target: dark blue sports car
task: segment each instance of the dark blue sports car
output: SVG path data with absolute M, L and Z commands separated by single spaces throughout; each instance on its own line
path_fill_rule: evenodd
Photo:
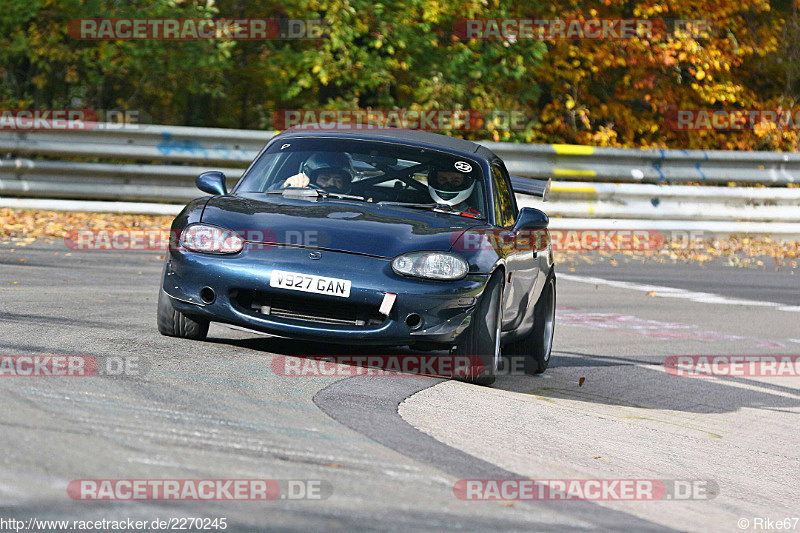
M 321 129 L 288 130 L 273 138 L 256 158 L 230 193 L 221 172 L 206 172 L 197 179 L 198 188 L 211 195 L 194 200 L 176 217 L 171 229 L 176 238 L 167 255 L 158 307 L 158 327 L 161 334 L 194 339 L 205 339 L 210 321 L 232 324 L 280 336 L 346 344 L 401 345 L 480 358 L 480 369 L 461 378 L 488 385 L 505 362 L 515 361 L 529 373 L 542 373 L 548 365 L 553 339 L 556 293 L 553 253 L 547 229 L 548 217 L 538 209 L 518 209 L 504 162 L 491 151 L 473 142 L 426 132 L 392 129 L 326 131 Z M 514 177 L 514 183 L 544 198 L 548 184 Z

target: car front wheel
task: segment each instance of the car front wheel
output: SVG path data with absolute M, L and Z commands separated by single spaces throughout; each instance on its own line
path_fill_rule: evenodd
M 196 340 L 205 340 L 209 327 L 209 321 L 197 318 L 192 318 L 182 313 L 174 308 L 164 290 L 160 289 L 158 300 L 157 322 L 159 331 L 162 335 L 178 337 Z
M 528 335 L 517 341 L 508 344 L 505 348 L 505 352 L 510 359 L 522 358 L 524 362 L 524 371 L 528 374 L 539 374 L 544 372 L 548 366 L 551 355 L 554 334 L 556 299 L 556 279 L 554 270 L 551 270 L 547 278 L 543 289 L 534 309 L 534 326 Z
M 495 380 L 495 374 L 501 360 L 500 334 L 502 322 L 502 298 L 504 277 L 501 270 L 492 275 L 472 316 L 472 321 L 461 341 L 451 353 L 471 358 L 465 376 L 458 376 L 465 381 L 481 385 L 491 385 Z

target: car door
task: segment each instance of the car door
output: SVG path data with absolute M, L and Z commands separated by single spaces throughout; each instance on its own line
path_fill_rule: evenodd
M 534 248 L 530 243 L 530 239 L 519 239 L 511 233 L 518 211 L 509 176 L 502 161 L 497 160 L 492 163 L 493 194 L 494 210 L 496 215 L 496 224 L 501 233 L 499 242 L 503 243 L 503 251 L 506 262 L 506 277 L 504 297 L 504 330 L 512 330 L 518 327 L 526 317 L 538 273 L 538 265 Z

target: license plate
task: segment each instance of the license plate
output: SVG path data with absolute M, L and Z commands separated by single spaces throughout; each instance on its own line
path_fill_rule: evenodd
M 349 280 L 297 273 L 278 270 L 273 270 L 271 274 L 270 287 L 281 288 L 313 293 L 329 295 L 347 298 L 350 294 L 351 285 L 351 281 Z

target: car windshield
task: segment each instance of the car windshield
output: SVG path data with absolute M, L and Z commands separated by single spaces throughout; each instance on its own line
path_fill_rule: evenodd
M 236 194 L 277 194 L 288 189 L 310 188 L 328 192 L 330 197 L 354 201 L 381 202 L 416 208 L 426 208 L 455 215 L 486 219 L 484 176 L 480 166 L 475 160 L 441 151 L 382 142 L 357 141 L 345 139 L 287 139 L 286 142 L 275 142 L 258 159 L 245 176 L 236 190 Z

